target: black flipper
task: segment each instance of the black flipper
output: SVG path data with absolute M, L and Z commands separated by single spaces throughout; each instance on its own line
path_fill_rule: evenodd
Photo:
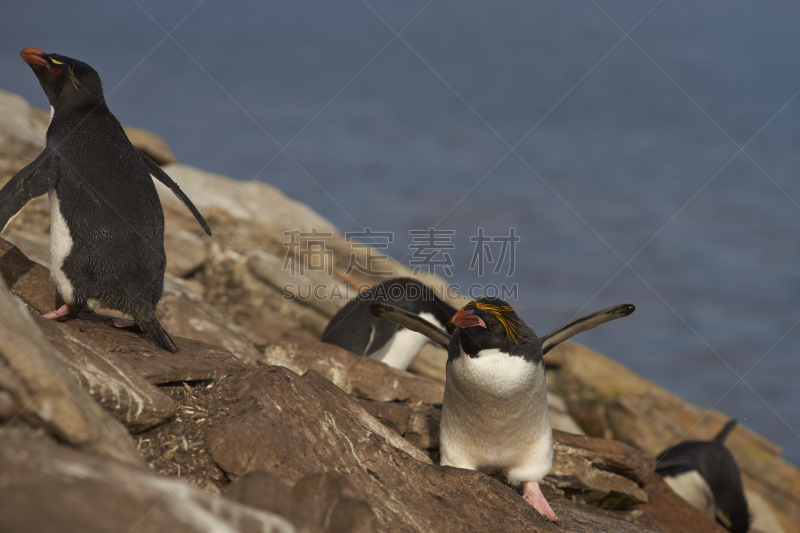
M 382 320 L 378 320 L 373 322 L 370 329 L 370 338 L 364 350 L 360 355 L 368 357 L 385 346 L 391 339 L 393 335 L 397 332 L 399 328 L 397 324 Z
M 571 322 L 561 327 L 546 335 L 541 337 L 543 354 L 545 354 L 557 345 L 579 333 L 593 329 L 598 326 L 610 321 L 627 316 L 635 311 L 635 307 L 630 304 L 622 304 L 610 307 L 585 316 Z
M 172 353 L 176 353 L 179 351 L 176 345 L 170 336 L 162 327 L 154 314 L 146 318 L 134 316 L 135 322 L 139 327 L 155 344 Z
M 36 159 L 21 170 L 0 189 L 0 231 L 4 230 L 8 223 L 32 200 L 45 194 L 56 185 L 59 177 L 58 166 L 59 160 L 47 147 Z
M 207 234 L 211 237 L 211 231 L 205 220 L 188 197 L 183 192 L 175 181 L 170 178 L 161 168 L 146 155 L 140 151 L 141 156 L 146 165 L 149 172 L 163 184 L 172 190 L 172 191 L 190 211 Z
M 369 308 L 371 313 L 380 318 L 394 322 L 412 331 L 423 334 L 435 343 L 447 349 L 450 342 L 450 335 L 435 325 L 422 318 L 418 315 L 392 305 L 381 303 L 372 303 Z
M 725 425 L 719 432 L 712 440 L 717 442 L 723 444 L 727 437 L 730 433 L 735 427 L 738 423 L 738 421 L 734 419 L 730 419 Z

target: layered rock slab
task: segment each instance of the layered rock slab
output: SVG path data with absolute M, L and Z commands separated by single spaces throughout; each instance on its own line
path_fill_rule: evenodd
M 49 270 L 26 257 L 22 251 L 7 240 L 0 238 L 0 271 L 5 282 L 14 295 L 20 298 L 33 309 L 41 314 L 56 310 L 62 305 L 63 301 L 50 277 Z
M 692 405 L 661 387 L 635 373 L 611 358 L 568 340 L 550 351 L 545 360 L 548 365 L 548 385 L 559 389 L 568 405 L 569 411 L 588 434 L 616 439 L 645 452 L 654 455 L 682 440 L 710 440 L 730 418 L 719 412 Z M 785 532 L 800 532 L 800 471 L 780 457 L 781 448 L 741 424 L 731 432 L 725 443 L 739 465 L 746 494 L 761 494 L 763 503 L 754 517 L 754 524 L 777 521 Z
M 245 364 L 225 349 L 196 340 L 173 336 L 178 352 L 173 354 L 155 345 L 141 333 L 115 327 L 110 324 L 112 318 L 89 311 L 82 311 L 79 317 L 62 323 L 90 339 L 103 350 L 110 352 L 123 361 L 139 375 L 152 384 L 211 380 L 246 368 Z
M 0 516 L 3 530 L 18 533 L 74 532 L 87 533 L 145 531 L 157 533 L 226 531 L 248 533 L 293 533 L 297 529 L 285 518 L 208 493 L 181 481 L 156 475 L 145 468 L 133 466 L 109 459 L 90 456 L 65 447 L 26 439 L 0 437 L 0 471 L 3 481 L 0 485 Z
M 382 363 L 355 354 L 338 346 L 321 342 L 280 342 L 267 347 L 259 361 L 263 364 L 284 366 L 298 373 L 314 370 L 330 380 L 347 393 L 355 397 L 385 402 L 398 400 L 415 402 L 419 401 L 431 404 L 441 403 L 444 391 L 443 385 L 425 377 L 415 375 L 392 368 Z
M 110 353 L 69 325 L 35 317 L 38 326 L 55 349 L 56 355 L 69 365 L 69 369 L 84 389 L 90 393 L 94 399 L 134 433 L 159 425 L 174 416 L 176 409 L 174 402 L 164 393 L 140 376 L 136 370 L 115 354 Z
M 162 325 L 171 335 L 198 340 L 224 348 L 243 361 L 252 364 L 260 357 L 260 353 L 253 343 L 242 334 L 239 328 L 228 321 L 196 291 L 191 283 L 171 275 L 165 276 L 164 295 L 157 309 L 157 316 Z
M 208 434 L 207 445 L 214 460 L 233 479 L 260 469 L 273 474 L 289 484 L 294 484 L 305 476 L 320 472 L 337 472 L 347 477 L 357 497 L 369 503 L 382 531 L 438 531 L 453 530 L 532 531 L 563 530 L 544 521 L 532 507 L 505 485 L 477 472 L 433 465 L 425 455 L 385 427 L 342 391 L 313 370 L 301 376 L 285 368 L 268 366 L 230 376 L 223 381 L 231 402 L 229 416 L 216 422 Z M 593 516 L 578 509 L 556 504 L 556 511 L 569 531 L 643 531 L 636 526 L 612 519 Z
M 14 419 L 19 418 L 31 426 L 43 428 L 54 437 L 90 452 L 113 457 L 126 462 L 139 463 L 141 458 L 125 428 L 98 404 L 78 383 L 68 370 L 68 365 L 55 354 L 55 349 L 47 340 L 27 310 L 7 289 L 4 282 L 0 280 L 0 389 L 5 390 L 6 410 Z

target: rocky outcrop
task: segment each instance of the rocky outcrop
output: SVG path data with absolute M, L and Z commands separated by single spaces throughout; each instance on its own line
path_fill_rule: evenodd
M 0 473 L 0 514 L 3 526 L 15 531 L 127 531 L 136 526 L 155 531 L 579 531 L 721 531 L 716 524 L 678 498 L 652 470 L 653 454 L 684 435 L 703 439 L 715 433 L 725 417 L 691 406 L 593 351 L 569 342 L 547 354 L 549 402 L 555 431 L 554 467 L 541 486 L 560 519 L 560 526 L 546 522 L 510 487 L 480 473 L 438 466 L 438 437 L 446 355 L 437 347 L 427 346 L 409 374 L 318 341 L 326 322 L 352 294 L 383 279 L 382 271 L 409 276 L 408 269 L 388 258 L 367 259 L 368 248 L 351 246 L 327 220 L 266 184 L 241 182 L 174 163 L 165 168 L 204 214 L 215 236 L 209 239 L 173 194 L 157 184 L 165 208 L 168 273 L 158 317 L 179 345 L 179 354 L 164 352 L 136 331 L 111 327 L 108 310 L 87 311 L 66 322 L 43 321 L 37 315 L 61 305 L 47 271 L 49 210 L 46 198 L 32 201 L 2 234 L 19 248 L 0 240 L 0 271 L 11 292 L 0 287 Z M 779 449 L 745 428 L 738 428 L 728 441 L 742 467 L 751 502 L 779 529 L 796 532 L 797 470 L 779 459 Z M 38 154 L 47 116 L 5 92 L 0 99 L 0 176 L 8 177 Z M 314 244 L 325 250 L 323 270 L 307 268 Z M 373 271 L 347 270 L 350 260 L 372 267 Z
M 0 435 L 0 468 L 4 481 L 0 486 L 0 511 L 4 530 L 18 533 L 143 531 L 158 532 L 194 532 L 223 531 L 292 533 L 298 531 L 289 521 L 278 515 L 211 494 L 180 480 L 157 475 L 145 467 L 131 465 L 110 459 L 81 453 L 66 447 L 31 439 L 15 438 Z
M 274 344 L 266 348 L 259 363 L 283 366 L 299 373 L 314 370 L 330 380 L 347 393 L 356 397 L 384 402 L 394 401 L 425 402 L 431 404 L 441 403 L 445 387 L 435 381 L 395 369 L 376 361 L 356 355 L 335 345 L 316 341 L 312 342 L 283 342 Z
M 538 531 L 552 528 L 520 497 L 503 484 L 478 473 L 434 466 L 428 455 L 378 419 L 344 391 L 312 369 L 300 375 L 281 365 L 249 368 L 226 351 L 176 337 L 181 353 L 172 355 L 150 344 L 141 334 L 113 327 L 106 318 L 86 311 L 80 317 L 63 323 L 38 321 L 55 341 L 61 360 L 71 361 L 79 354 L 124 364 L 98 368 L 109 384 L 117 372 L 164 384 L 161 392 L 175 403 L 174 418 L 152 429 L 129 423 L 142 453 L 155 472 L 124 469 L 72 451 L 58 452 L 46 451 L 51 444 L 13 440 L 3 441 L 10 462 L 21 445 L 34 452 L 16 475 L 29 478 L 30 491 L 41 485 L 57 488 L 68 482 L 89 510 L 96 499 L 114 507 L 129 496 L 125 490 L 137 490 L 137 503 L 126 506 L 124 516 L 138 516 L 141 501 L 153 506 L 163 495 L 161 473 L 187 479 L 207 492 L 170 482 L 165 485 L 181 494 L 181 502 L 195 511 L 207 513 L 206 519 L 234 521 L 232 526 L 246 532 L 248 520 L 268 520 L 247 505 L 247 511 L 220 502 L 218 493 L 230 483 L 252 473 L 267 472 L 295 489 L 285 514 L 290 518 L 299 506 L 313 509 L 309 519 L 276 524 L 308 530 L 339 531 L 377 530 L 388 531 L 462 529 L 509 531 Z M 323 360 L 322 369 L 346 362 L 350 393 L 368 401 L 389 406 L 406 401 L 410 409 L 441 398 L 441 385 L 425 378 L 409 375 L 332 346 L 306 352 L 307 360 Z M 9 511 L 12 521 L 32 530 L 58 515 L 67 515 L 80 529 L 103 531 L 109 518 L 102 512 L 66 509 L 63 496 L 35 502 L 45 511 L 26 522 L 20 507 Z M 590 513 L 566 500 L 554 504 L 564 525 L 575 531 L 640 531 L 638 527 L 609 516 Z M 163 523 L 177 530 L 188 528 L 177 506 L 164 509 Z M 76 370 L 89 390 L 95 382 L 85 376 L 87 364 L 76 362 Z M 494 510 L 488 515 L 472 503 L 477 496 Z M 152 414 L 159 409 L 154 402 L 139 405 L 139 412 Z M 25 318 L 28 312 L 11 300 L 18 316 Z M 109 455 L 104 449 L 81 446 L 81 442 L 73 442 L 89 451 Z M 404 424 L 415 427 L 410 415 Z M 80 471 L 79 482 L 69 476 Z M 297 367 L 299 359 L 286 363 Z
M 51 279 L 47 268 L 29 259 L 15 245 L 0 237 L 0 272 L 8 288 L 29 306 L 40 313 L 50 312 L 60 307 L 63 303 L 54 284 Z
M 96 403 L 67 370 L 68 364 L 54 354 L 54 349 L 22 304 L 13 297 L 6 287 L 4 282 L 0 282 L 0 379 L 0 388 L 4 393 L 6 424 L 13 425 L 18 420 L 34 428 L 41 428 L 53 437 L 85 450 L 127 462 L 137 463 L 141 459 L 124 427 Z
M 680 440 L 707 440 L 713 437 L 728 420 L 725 414 L 692 405 L 607 357 L 573 342 L 566 342 L 548 353 L 548 386 L 561 391 L 572 415 L 588 434 L 619 440 L 650 454 L 656 454 Z M 754 514 L 753 530 L 758 531 L 761 523 L 771 524 L 779 523 L 783 531 L 797 531 L 800 523 L 800 472 L 780 457 L 781 449 L 741 424 L 732 431 L 725 444 L 733 454 L 742 473 L 747 498 L 765 501 Z
M 200 294 L 200 288 L 183 279 L 167 274 L 164 289 L 164 295 L 157 309 L 157 316 L 162 325 L 171 334 L 215 344 L 224 348 L 244 362 L 253 363 L 259 359 L 261 354 L 253 342 L 248 339 L 240 327 L 230 323 L 212 306 L 206 302 Z
M 93 398 L 133 433 L 139 432 L 161 424 L 175 415 L 175 404 L 171 399 L 139 374 L 121 358 L 103 348 L 91 340 L 77 333 L 73 327 L 36 317 L 36 322 L 54 349 L 54 353 L 67 364 L 70 372 Z

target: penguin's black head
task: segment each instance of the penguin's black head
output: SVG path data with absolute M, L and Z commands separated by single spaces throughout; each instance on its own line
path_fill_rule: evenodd
M 532 347 L 535 352 L 537 347 L 530 344 L 538 344 L 538 339 L 532 329 L 525 325 L 515 312 L 517 308 L 512 307 L 502 300 L 495 298 L 480 298 L 470 302 L 460 309 L 451 319 L 451 323 L 460 329 L 459 339 L 464 352 L 472 356 L 485 349 L 499 349 L 506 353 L 528 352 Z M 538 345 L 538 352 L 542 347 Z
M 87 64 L 74 59 L 56 54 L 48 54 L 34 48 L 25 48 L 20 54 L 24 61 L 31 67 L 38 79 L 51 105 L 57 110 L 87 104 L 96 104 L 103 101 L 102 83 L 97 72 Z

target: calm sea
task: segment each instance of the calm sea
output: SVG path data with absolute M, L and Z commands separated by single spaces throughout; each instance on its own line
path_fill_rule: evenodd
M 673 1 L 520 2 L 432 1 L 270 2 L 44 1 L 5 3 L 0 24 L 0 85 L 46 109 L 48 102 L 18 52 L 30 46 L 84 60 L 101 72 L 110 106 L 121 121 L 162 134 L 182 162 L 244 180 L 264 180 L 314 208 L 346 232 L 372 231 L 392 234 L 386 252 L 407 262 L 420 260 L 426 250 L 413 250 L 412 231 L 437 229 L 437 256 L 462 288 L 515 288 L 524 319 L 543 334 L 580 315 L 625 301 L 638 306 L 635 315 L 579 336 L 579 341 L 606 353 L 693 403 L 719 409 L 784 446 L 787 459 L 800 464 L 800 270 L 798 266 L 800 225 L 800 66 L 799 6 L 787 2 Z M 498 270 L 502 240 L 486 241 L 483 276 L 470 267 L 480 229 L 485 237 L 517 236 L 512 273 L 509 253 Z

